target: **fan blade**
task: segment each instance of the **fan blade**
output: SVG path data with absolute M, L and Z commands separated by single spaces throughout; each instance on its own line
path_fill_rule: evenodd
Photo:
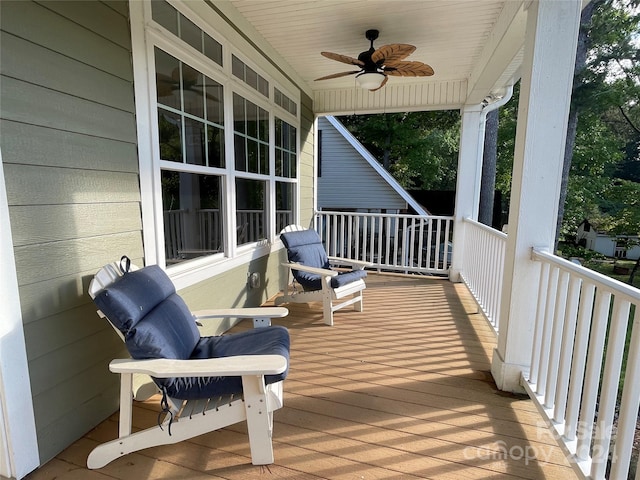
M 406 62 L 399 62 L 390 67 L 384 67 L 384 73 L 393 76 L 410 76 L 414 77 L 419 76 L 430 76 L 434 74 L 433 68 L 426 64 L 416 61 L 410 61 Z
M 385 77 L 383 81 L 379 87 L 375 89 L 371 89 L 372 92 L 376 91 L 384 87 L 388 80 L 388 76 L 385 75 Z
M 358 59 L 344 55 L 330 52 L 321 52 L 321 56 L 322 55 L 327 58 L 344 63 L 364 67 L 364 62 Z
M 328 75 L 320 78 L 315 79 L 315 81 L 337 78 L 354 74 L 357 74 L 361 72 L 360 70 L 356 71 L 344 72 Z
M 389 44 L 381 47 L 374 51 L 371 56 L 372 61 L 377 64 L 382 60 L 384 65 L 389 65 L 397 63 L 405 58 L 416 50 L 415 46 L 407 44 Z

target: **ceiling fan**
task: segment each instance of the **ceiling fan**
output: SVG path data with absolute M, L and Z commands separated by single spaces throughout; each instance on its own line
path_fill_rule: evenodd
M 349 56 L 330 52 L 320 52 L 324 57 L 344 63 L 359 66 L 360 70 L 336 73 L 322 77 L 315 80 L 326 80 L 355 74 L 358 82 L 364 88 L 375 91 L 383 87 L 388 82 L 388 76 L 430 76 L 434 74 L 434 70 L 428 65 L 418 61 L 404 61 L 404 59 L 416 50 L 415 46 L 407 44 L 391 44 L 375 49 L 373 43 L 379 36 L 379 30 L 372 29 L 366 31 L 365 36 L 371 43 L 369 50 L 360 53 L 357 59 Z

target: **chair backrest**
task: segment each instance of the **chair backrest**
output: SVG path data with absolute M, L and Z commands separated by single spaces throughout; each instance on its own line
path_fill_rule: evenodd
M 288 260 L 293 263 L 299 263 L 307 266 L 326 269 L 330 269 L 330 265 L 329 260 L 321 240 L 316 231 L 308 229 L 308 230 L 291 231 L 281 233 L 281 239 L 287 250 Z M 305 289 L 312 290 L 317 290 L 321 288 L 320 276 L 316 274 L 297 270 L 292 270 L 293 276 Z
M 174 285 L 164 271 L 156 265 L 125 273 L 109 284 L 95 292 L 94 301 L 100 310 L 122 334 L 129 353 L 135 359 L 161 358 L 178 359 L 189 359 L 200 337 L 199 331 L 187 306 L 180 296 L 176 293 Z

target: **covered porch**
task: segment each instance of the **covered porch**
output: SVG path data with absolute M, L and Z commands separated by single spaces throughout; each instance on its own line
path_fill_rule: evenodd
M 172 446 L 149 449 L 122 458 L 95 472 L 85 469 L 88 452 L 99 443 L 117 437 L 117 415 L 110 418 L 30 476 L 28 480 L 56 479 L 197 479 L 206 478 L 243 479 L 257 478 L 326 479 L 397 478 L 407 479 L 512 478 L 575 478 L 575 473 L 529 397 L 498 391 L 490 373 L 492 352 L 497 338 L 466 287 L 438 277 L 372 273 L 368 276 L 364 314 L 345 310 L 337 313 L 334 327 L 324 326 L 320 305 L 291 304 L 289 317 L 274 322 L 288 327 L 292 338 L 291 370 L 285 384 L 285 407 L 275 415 L 274 438 L 275 464 L 265 467 L 252 466 L 245 429 L 243 424 Z M 138 404 L 133 425 L 141 427 L 155 423 L 157 402 Z M 239 324 L 236 329 L 252 328 L 248 322 Z
M 28 243 L 36 235 L 15 229 L 29 248 L 17 248 L 6 233 L 1 248 L 11 282 L 3 312 L 13 321 L 3 338 L 2 379 L 10 398 L 3 412 L 14 459 L 2 468 L 17 478 L 42 465 L 29 479 L 249 478 L 268 475 L 293 478 L 569 478 L 574 472 L 600 479 L 608 475 L 609 455 L 615 460 L 610 478 L 627 478 L 640 397 L 640 384 L 628 381 L 619 391 L 620 378 L 637 378 L 640 373 L 640 340 L 638 291 L 593 275 L 552 255 L 568 109 L 581 1 L 403 2 L 380 2 L 371 19 L 365 2 L 260 2 L 237 0 L 221 2 L 170 2 L 203 30 L 224 39 L 226 70 L 220 70 L 187 45 L 168 43 L 166 31 L 152 21 L 150 2 L 117 2 L 123 24 L 121 64 L 96 69 L 110 75 L 109 68 L 122 68 L 122 87 L 136 92 L 124 107 L 110 99 L 128 122 L 104 120 L 122 127 L 123 132 L 86 131 L 75 113 L 68 129 L 91 137 L 116 136 L 130 154 L 117 169 L 98 156 L 89 170 L 108 177 L 96 198 L 81 193 L 96 190 L 92 181 L 70 180 L 75 164 L 63 164 L 60 191 L 74 191 L 74 199 L 47 196 L 37 202 L 21 198 L 24 158 L 14 154 L 8 203 L 2 176 L 0 183 L 2 232 L 12 232 L 8 207 L 72 204 L 106 204 L 115 211 L 114 191 L 134 214 L 114 216 L 132 221 L 109 232 L 109 244 L 82 221 L 81 235 L 63 251 L 79 262 L 71 272 L 57 249 L 63 234 L 50 235 L 46 250 Z M 408 231 L 409 220 L 385 219 L 362 229 L 362 244 L 345 256 L 367 256 L 382 271 L 400 265 L 399 271 L 430 274 L 412 277 L 370 274 L 364 314 L 340 313 L 333 328 L 322 326 L 320 310 L 294 305 L 284 321 L 293 337 L 291 375 L 285 387 L 285 408 L 276 415 L 274 442 L 276 463 L 268 468 L 251 467 L 243 430 L 228 429 L 177 445 L 129 455 L 99 471 L 86 471 L 86 454 L 100 441 L 117 436 L 114 416 L 48 462 L 50 449 L 75 434 L 49 422 L 50 391 L 37 391 L 41 426 L 37 433 L 33 414 L 22 407 L 30 397 L 29 367 L 57 393 L 79 359 L 96 359 L 84 336 L 61 345 L 64 369 L 49 361 L 50 342 L 42 330 L 57 322 L 41 321 L 27 333 L 44 343 L 36 366 L 27 362 L 18 290 L 20 274 L 43 271 L 31 251 L 64 264 L 47 270 L 71 278 L 75 291 L 57 314 L 72 326 L 94 313 L 81 281 L 124 250 L 133 251 L 138 260 L 165 267 L 179 289 L 191 294 L 193 307 L 210 298 L 211 286 L 230 286 L 223 300 L 230 305 L 245 288 L 247 270 L 256 259 L 276 264 L 280 250 L 274 192 L 265 239 L 238 248 L 235 211 L 227 209 L 226 253 L 181 267 L 172 267 L 164 252 L 160 171 L 158 145 L 144 120 L 134 129 L 134 113 L 157 123 L 154 68 L 145 68 L 152 56 L 149 39 L 221 80 L 227 89 L 226 124 L 231 125 L 232 88 L 256 101 L 268 103 L 235 78 L 230 66 L 235 55 L 295 93 L 300 105 L 297 113 L 299 169 L 295 175 L 295 221 L 323 229 L 329 252 L 354 244 L 339 219 L 327 230 L 315 211 L 318 166 L 315 118 L 321 115 L 445 109 L 460 109 L 462 121 L 455 216 L 447 219 L 422 218 Z M 522 79 L 508 237 L 477 224 L 485 113 L 507 99 L 512 84 Z M 415 43 L 438 73 L 433 80 L 399 79 L 372 94 L 343 79 L 323 86 L 313 81 L 336 66 L 319 62 L 319 51 L 359 52 L 362 29 L 376 26 L 388 35 L 383 42 Z M 76 409 L 110 408 L 103 399 L 115 400 L 114 392 L 99 389 L 93 371 L 73 376 L 75 389 L 61 392 L 57 410 L 74 419 Z M 106 101 L 76 90 L 50 97 L 50 91 L 64 88 L 31 78 L 28 68 L 7 83 L 12 98 L 29 99 L 32 86 L 42 82 L 52 106 L 87 96 L 102 107 Z M 97 24 L 93 10 L 79 20 L 71 10 L 55 16 L 57 23 Z M 138 426 L 155 422 L 156 414 L 148 403 L 138 407 Z M 23 126 L 21 102 L 8 103 L 9 120 Z M 37 284 L 37 305 L 51 305 L 50 286 Z M 34 17 L 47 24 L 39 3 L 31 2 Z M 266 284 L 274 286 L 279 278 L 270 264 Z M 28 118 L 35 126 L 57 127 L 57 123 Z M 89 382 L 92 404 L 80 397 Z M 125 170 L 126 186 L 111 173 Z M 226 130 L 227 146 L 234 144 L 232 128 Z M 97 36 L 109 40 L 113 29 Z M 85 4 L 110 10 L 105 3 Z M 388 233 L 402 227 L 402 237 Z M 276 113 L 282 105 L 266 105 Z M 87 109 L 89 118 L 103 118 Z

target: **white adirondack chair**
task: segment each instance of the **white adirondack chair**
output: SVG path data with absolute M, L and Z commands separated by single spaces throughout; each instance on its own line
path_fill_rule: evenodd
M 233 351 L 235 341 L 244 335 L 243 345 L 250 339 L 257 347 L 257 354 L 247 351 L 237 355 L 203 358 L 201 353 L 196 359 L 164 358 L 152 353 L 148 359 L 115 359 L 109 364 L 110 371 L 121 375 L 119 438 L 100 445 L 91 452 L 87 460 L 88 469 L 100 468 L 119 457 L 142 449 L 160 445 L 171 444 L 247 420 L 252 463 L 256 465 L 271 464 L 274 460 L 272 444 L 273 412 L 283 406 L 283 381 L 288 369 L 289 334 L 284 327 L 270 327 L 216 337 L 200 337 L 196 349 L 210 345 L 209 341 L 227 341 L 226 345 Z M 169 304 L 184 303 L 177 295 L 170 280 L 158 266 L 141 269 L 122 267 L 122 261 L 106 265 L 96 274 L 89 287 L 89 294 L 100 308 L 122 300 L 112 312 L 97 312 L 109 320 L 134 356 L 144 357 L 144 346 L 134 338 L 143 322 L 151 323 L 167 302 L 151 307 L 149 297 L 166 295 L 173 288 Z M 164 416 L 158 425 L 132 434 L 132 420 L 135 376 L 138 384 L 147 384 L 151 376 L 155 377 L 154 388 L 146 388 L 146 394 L 159 391 L 156 382 L 162 385 Z M 254 318 L 254 327 L 269 327 L 271 318 L 280 318 L 289 314 L 285 307 L 209 310 L 197 312 L 185 320 L 187 335 L 181 334 L 177 342 L 184 342 L 184 336 L 199 335 L 194 323 L 222 317 Z M 113 312 L 132 302 L 134 318 L 139 310 L 149 309 L 133 327 L 122 325 L 131 320 L 131 315 L 116 319 L 110 317 L 122 315 Z M 160 327 L 160 335 L 170 335 L 176 320 L 175 309 L 168 304 L 170 328 Z M 219 396 L 212 389 L 220 381 L 230 383 Z M 132 298 L 128 298 L 128 288 L 121 287 L 124 283 L 133 284 Z M 206 398 L 198 398 L 199 384 L 205 387 Z M 177 397 L 170 396 L 168 387 Z M 136 275 L 145 277 L 138 282 Z M 165 289 L 165 293 L 158 293 L 158 289 Z
M 363 278 L 367 276 L 364 268 L 372 264 L 365 262 L 327 255 L 319 235 L 313 230 L 309 230 L 297 225 L 290 225 L 281 231 L 280 237 L 287 250 L 288 261 L 282 264 L 287 270 L 286 277 L 286 284 L 283 289 L 283 296 L 276 298 L 275 304 L 322 302 L 324 323 L 331 326 L 334 322 L 333 312 L 353 304 L 355 311 L 362 312 L 364 308 L 363 301 L 363 290 L 367 287 Z M 331 265 L 348 266 L 351 270 L 332 270 Z M 293 284 L 289 280 L 292 274 L 294 279 Z

